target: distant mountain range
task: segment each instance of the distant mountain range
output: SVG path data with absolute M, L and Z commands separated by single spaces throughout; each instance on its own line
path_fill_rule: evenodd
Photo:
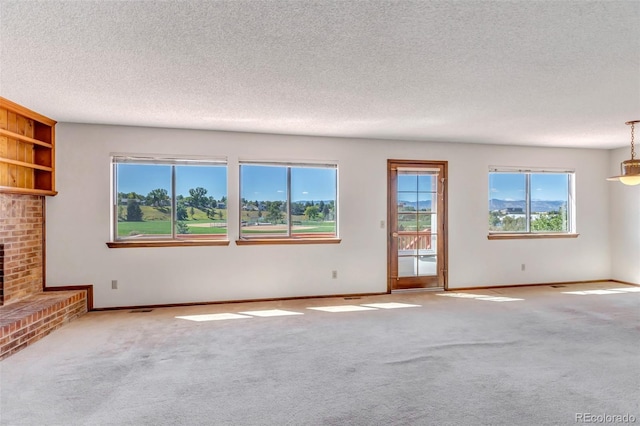
M 566 201 L 556 200 L 558 201 L 546 200 L 531 200 L 531 212 L 541 212 L 558 211 L 560 207 L 566 207 Z M 489 211 L 501 210 L 509 208 L 521 208 L 525 210 L 526 203 L 525 200 L 509 200 L 491 199 L 489 205 Z
M 402 204 L 405 206 L 411 206 L 415 208 L 416 210 L 429 209 L 431 208 L 431 200 L 423 201 L 417 201 L 419 202 L 411 201 L 400 200 L 399 199 L 398 204 Z

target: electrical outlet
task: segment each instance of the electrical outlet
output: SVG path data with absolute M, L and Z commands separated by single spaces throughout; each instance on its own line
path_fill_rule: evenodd
M 332 273 L 332 279 L 337 279 L 337 270 L 333 270 Z
M 521 271 L 525 271 L 525 264 L 523 264 L 525 263 L 521 264 Z
M 111 281 L 112 289 L 118 289 L 118 282 L 117 280 L 113 280 Z

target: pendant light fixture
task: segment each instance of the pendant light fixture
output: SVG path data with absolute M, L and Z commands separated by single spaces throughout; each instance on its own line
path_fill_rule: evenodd
M 634 127 L 636 123 L 640 123 L 640 120 L 635 120 L 624 123 L 631 126 L 631 159 L 623 161 L 621 164 L 621 175 L 607 178 L 610 181 L 619 181 L 626 185 L 636 185 L 640 184 L 640 160 L 635 159 L 634 132 Z

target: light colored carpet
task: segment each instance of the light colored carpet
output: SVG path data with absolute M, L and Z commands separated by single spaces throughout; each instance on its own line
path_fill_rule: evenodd
M 67 325 L 32 346 L 0 362 L 0 425 L 27 425 L 551 425 L 576 424 L 576 413 L 599 415 L 633 415 L 640 424 L 640 294 L 569 295 L 561 292 L 587 289 L 625 287 L 611 282 L 559 288 L 543 287 L 473 291 L 469 293 L 525 299 L 505 302 L 438 296 L 434 293 L 406 293 L 347 300 L 337 298 L 155 309 L 147 314 L 124 311 L 91 313 Z M 305 315 L 255 317 L 198 322 L 177 318 L 181 316 L 244 312 L 274 309 L 299 312 Z M 312 310 L 307 307 L 372 304 L 388 302 L 415 304 L 420 307 L 333 312 Z

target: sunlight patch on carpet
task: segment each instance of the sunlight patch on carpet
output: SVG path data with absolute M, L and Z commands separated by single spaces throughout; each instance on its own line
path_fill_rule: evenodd
M 477 300 L 488 301 L 499 302 L 520 301 L 525 300 L 520 298 L 502 297 L 491 297 L 487 296 L 485 297 L 480 297 L 475 299 Z
M 563 294 L 567 294 L 588 295 L 598 295 L 617 294 L 621 294 L 625 292 L 620 290 L 614 289 L 609 289 L 607 290 L 591 290 L 579 291 L 567 292 L 563 292 Z
M 442 296 L 458 298 L 478 298 L 491 297 L 493 296 L 482 295 L 463 293 L 438 293 L 437 296 Z
M 182 316 L 178 316 L 175 318 L 199 322 L 209 321 L 228 320 L 234 319 L 253 318 L 250 316 L 242 315 L 230 313 L 222 313 L 218 314 L 206 314 L 198 315 Z
M 303 313 L 276 309 L 271 310 L 246 311 L 244 311 L 239 313 L 253 316 L 262 317 L 288 316 L 297 315 L 303 315 Z
M 640 287 L 630 287 L 626 288 L 620 288 L 608 289 L 612 291 L 629 292 L 640 292 Z
M 361 305 L 363 306 L 382 309 L 393 309 L 404 308 L 417 307 L 421 307 L 421 305 L 410 304 L 391 302 L 387 302 L 389 303 L 379 303 L 365 304 Z
M 444 296 L 458 298 L 468 298 L 478 300 L 498 302 L 521 301 L 525 299 L 515 298 L 500 296 L 483 295 L 463 293 L 441 293 L 436 296 Z
M 375 308 L 363 306 L 349 305 L 339 305 L 337 306 L 311 307 L 306 309 L 316 310 L 320 311 L 336 313 L 341 312 L 361 311 L 370 310 L 376 310 Z

